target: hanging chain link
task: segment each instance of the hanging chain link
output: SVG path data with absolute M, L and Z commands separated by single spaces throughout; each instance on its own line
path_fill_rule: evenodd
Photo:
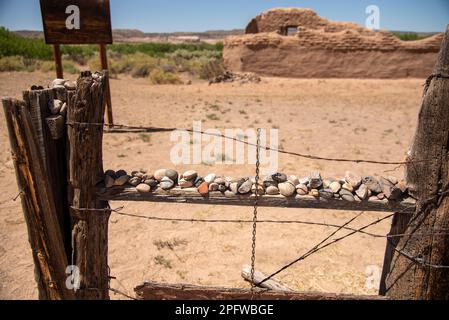
M 257 220 L 259 193 L 259 176 L 260 168 L 259 170 L 260 164 L 260 134 L 261 130 L 259 128 L 257 131 L 257 138 L 256 161 L 256 167 L 255 184 L 256 188 L 255 193 L 254 209 L 253 216 L 252 242 L 251 268 L 251 291 L 253 292 L 256 286 L 254 278 L 255 271 L 256 249 Z

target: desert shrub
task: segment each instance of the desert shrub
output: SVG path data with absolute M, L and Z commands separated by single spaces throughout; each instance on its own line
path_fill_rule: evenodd
M 80 71 L 72 62 L 68 61 L 64 61 L 62 62 L 63 66 L 63 70 L 65 73 L 74 74 L 78 73 Z M 39 69 L 44 72 L 50 72 L 55 71 L 56 67 L 53 61 L 41 61 L 39 65 Z
M 0 72 L 19 71 L 24 71 L 25 67 L 22 60 L 22 57 L 16 56 L 9 56 L 11 57 L 6 57 L 0 58 Z
M 40 61 L 34 59 L 21 57 L 19 56 L 8 56 L 10 57 L 6 57 L 0 58 L 0 72 L 15 71 L 27 71 L 31 72 L 34 71 L 39 68 L 40 65 Z
M 393 32 L 394 35 L 400 39 L 404 41 L 412 41 L 424 39 L 428 37 L 428 35 L 423 35 L 416 33 L 409 33 Z
M 152 84 L 181 84 L 182 82 L 179 77 L 175 74 L 174 73 L 166 72 L 159 68 L 155 68 L 157 69 L 152 70 L 149 76 L 150 80 Z

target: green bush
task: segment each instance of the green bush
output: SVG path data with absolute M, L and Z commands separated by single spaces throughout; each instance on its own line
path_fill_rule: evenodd
M 0 72 L 20 71 L 24 71 L 25 67 L 22 60 L 22 57 L 16 56 L 9 56 L 11 57 L 6 57 L 0 58 Z
M 152 84 L 158 85 L 163 84 L 182 84 L 182 82 L 179 77 L 175 74 L 163 71 L 163 70 L 158 68 L 153 70 L 152 70 L 149 77 Z

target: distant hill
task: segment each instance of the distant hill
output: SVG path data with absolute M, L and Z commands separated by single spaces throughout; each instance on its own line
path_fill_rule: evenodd
M 136 29 L 113 29 L 113 36 L 114 42 L 121 43 L 153 42 L 199 42 L 201 41 L 214 43 L 215 42 L 223 41 L 225 37 L 233 35 L 240 35 L 244 33 L 244 29 L 224 30 L 213 30 L 202 32 L 184 32 L 162 33 L 146 33 Z M 35 38 L 43 38 L 44 36 L 42 31 L 19 30 L 14 32 L 17 34 L 24 37 Z

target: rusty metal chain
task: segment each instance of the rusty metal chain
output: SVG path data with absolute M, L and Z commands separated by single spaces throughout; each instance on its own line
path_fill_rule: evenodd
M 255 193 L 254 209 L 253 214 L 253 218 L 252 241 L 252 245 L 251 266 L 251 290 L 253 293 L 256 286 L 254 278 L 255 271 L 256 249 L 257 222 L 258 207 L 259 193 L 259 184 L 260 162 L 260 128 L 257 131 L 257 136 L 256 159 L 256 167 L 255 184 L 256 188 Z

